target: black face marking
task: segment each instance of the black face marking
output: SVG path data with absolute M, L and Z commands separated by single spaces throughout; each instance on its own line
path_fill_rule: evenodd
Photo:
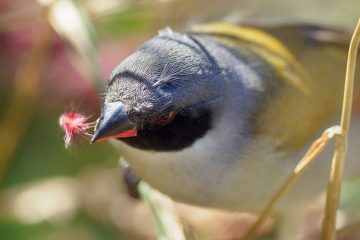
M 195 112 L 189 109 L 184 109 L 176 113 L 176 114 L 171 122 L 165 125 L 154 124 L 144 124 L 138 131 L 138 135 L 135 137 L 118 139 L 136 148 L 147 150 L 164 151 L 178 151 L 190 146 L 197 140 L 204 136 L 207 131 L 211 128 L 211 115 L 210 111 L 206 109 L 202 109 Z

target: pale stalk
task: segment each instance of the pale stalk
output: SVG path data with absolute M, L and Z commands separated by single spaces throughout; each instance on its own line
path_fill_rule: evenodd
M 340 126 L 334 126 L 326 130 L 320 138 L 314 142 L 304 157 L 303 157 L 295 168 L 293 172 L 276 193 L 270 200 L 257 220 L 245 236 L 244 240 L 249 240 L 255 238 L 257 230 L 263 223 L 270 214 L 275 205 L 293 185 L 303 172 L 317 157 L 323 150 L 331 138 L 336 137 L 336 148 L 332 162 L 329 184 L 327 194 L 324 220 L 322 234 L 322 240 L 335 240 L 336 232 L 336 213 L 338 206 L 341 189 L 341 185 L 347 145 L 347 137 L 350 124 L 351 113 L 353 94 L 353 89 L 356 63 L 357 51 L 360 40 L 360 19 L 355 30 L 350 44 L 347 65 L 345 80 L 344 95 L 343 105 Z
M 263 224 L 266 219 L 270 214 L 275 205 L 293 185 L 295 182 L 302 174 L 305 170 L 317 157 L 324 149 L 328 143 L 330 139 L 337 134 L 338 134 L 339 130 L 338 125 L 328 129 L 322 134 L 322 136 L 313 143 L 303 158 L 299 162 L 295 168 L 293 172 L 276 193 L 270 200 L 255 223 L 247 233 L 244 239 L 247 240 L 254 239 L 256 235 L 257 229 Z
M 355 74 L 357 53 L 360 40 L 360 19 L 355 30 L 350 44 L 347 62 L 345 81 L 343 105 L 341 119 L 341 134 L 336 139 L 335 153 L 332 162 L 330 177 L 327 192 L 326 202 L 322 234 L 322 240 L 335 240 L 336 234 L 336 214 L 340 197 L 343 173 L 344 166 L 347 148 L 347 140 L 350 123 L 353 97 L 354 79 Z

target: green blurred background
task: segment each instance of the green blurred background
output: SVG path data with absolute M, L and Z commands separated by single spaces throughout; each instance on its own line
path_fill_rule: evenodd
M 141 202 L 129 198 L 125 192 L 118 162 L 119 156 L 108 143 L 89 145 L 87 140 L 80 141 L 70 150 L 64 149 L 63 134 L 57 123 L 61 112 L 73 110 L 81 112 L 95 120 L 98 113 L 101 100 L 99 96 L 112 69 L 137 46 L 156 33 L 158 29 L 169 26 L 180 30 L 193 23 L 223 19 L 235 21 L 248 20 L 260 22 L 309 22 L 349 29 L 353 29 L 360 14 L 360 4 L 359 0 L 335 1 L 301 1 L 202 0 L 77 0 L 0 0 L 0 194 L 0 240 L 9 240 L 104 239 L 154 239 L 154 232 L 147 209 Z M 360 193 L 358 179 L 346 184 L 342 212 L 347 223 L 359 220 Z M 209 228 L 213 227 L 212 223 L 201 220 Z M 239 220 L 237 225 L 246 224 L 247 220 Z M 235 231 L 230 227 L 227 222 L 226 231 Z M 224 230 L 217 225 L 219 233 Z

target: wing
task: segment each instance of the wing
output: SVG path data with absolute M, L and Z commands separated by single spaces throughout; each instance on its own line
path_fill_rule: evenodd
M 270 89 L 275 92 L 264 94 L 269 97 L 263 99 L 262 105 L 253 120 L 254 132 L 258 134 L 265 134 L 278 141 L 278 149 L 284 148 L 296 150 L 302 147 L 312 139 L 317 133 L 326 128 L 339 112 L 341 107 L 347 51 L 347 46 L 350 38 L 350 34 L 337 30 L 309 25 L 256 26 L 252 25 L 235 25 L 224 23 L 215 23 L 193 27 L 193 32 L 211 35 L 216 37 L 232 48 L 240 47 L 245 43 L 258 55 L 270 64 L 277 71 L 280 87 Z

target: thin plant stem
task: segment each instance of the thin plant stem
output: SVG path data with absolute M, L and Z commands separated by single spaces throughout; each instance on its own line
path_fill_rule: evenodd
M 264 222 L 270 214 L 275 205 L 293 185 L 306 169 L 317 157 L 325 148 L 331 138 L 337 134 L 339 129 L 337 125 L 326 130 L 319 139 L 316 140 L 311 146 L 303 158 L 299 162 L 295 168 L 293 172 L 283 184 L 280 188 L 270 200 L 255 223 L 254 223 L 250 229 L 247 233 L 244 239 L 246 240 L 250 240 L 255 238 L 258 229 Z
M 259 217 L 247 233 L 244 239 L 246 240 L 250 240 L 255 238 L 257 230 L 263 223 L 270 214 L 275 205 L 292 186 L 305 170 L 317 157 L 324 149 L 330 140 L 335 137 L 336 141 L 336 147 L 332 163 L 329 184 L 327 194 L 325 212 L 322 233 L 322 240 L 335 240 L 336 232 L 336 213 L 339 202 L 344 165 L 346 153 L 347 141 L 347 137 L 350 124 L 352 104 L 354 80 L 355 73 L 357 52 L 360 39 L 360 19 L 355 30 L 350 44 L 347 65 L 345 80 L 344 95 L 340 126 L 334 126 L 326 130 L 320 138 L 315 141 L 305 155 L 296 166 L 293 172 L 271 199 L 269 201 Z
M 353 96 L 354 80 L 358 47 L 360 42 L 360 19 L 355 30 L 350 44 L 347 62 L 345 81 L 343 105 L 342 111 L 340 129 L 341 127 L 341 134 L 336 138 L 335 153 L 332 162 L 329 183 L 327 193 L 324 217 L 322 233 L 322 240 L 335 240 L 336 236 L 336 214 L 339 203 L 345 159 L 347 150 L 347 140 L 350 123 L 352 106 Z

